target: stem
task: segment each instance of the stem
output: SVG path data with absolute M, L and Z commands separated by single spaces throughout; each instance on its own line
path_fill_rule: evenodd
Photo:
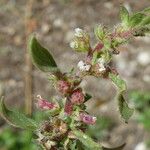
M 25 75 L 25 110 L 26 114 L 31 115 L 32 113 L 32 89 L 33 91 L 32 86 L 33 88 L 32 81 L 32 63 L 28 52 L 28 48 L 26 48 L 25 61 L 26 66 Z M 26 7 L 25 20 L 25 24 L 26 40 L 26 44 L 27 42 L 27 38 L 33 31 L 35 27 L 33 24 L 33 18 L 31 18 L 32 16 L 32 12 L 34 0 L 30 0 L 28 1 L 27 2 Z

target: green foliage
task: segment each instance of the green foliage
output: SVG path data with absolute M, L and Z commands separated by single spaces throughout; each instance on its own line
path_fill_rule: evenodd
M 32 142 L 32 138 L 33 136 L 31 131 L 25 131 L 15 130 L 9 127 L 10 126 L 5 126 L 7 127 L 3 128 L 3 132 L 0 135 L 0 148 L 4 150 L 36 150 L 38 149 L 36 145 Z
M 129 18 L 129 13 L 127 9 L 123 6 L 121 6 L 120 11 L 120 16 L 123 26 L 127 27 L 128 26 Z
M 140 26 L 145 26 L 150 24 L 150 16 L 146 16 L 140 24 Z
M 99 140 L 100 132 L 104 129 L 108 127 L 110 122 L 107 120 L 100 120 L 100 126 L 96 126 L 91 127 L 96 121 L 96 117 L 90 116 L 86 110 L 85 102 L 92 97 L 88 94 L 84 93 L 82 88 L 80 84 L 84 76 L 89 75 L 101 78 L 110 78 L 117 88 L 117 96 L 119 111 L 122 118 L 127 122 L 132 115 L 134 111 L 128 105 L 123 95 L 126 90 L 126 85 L 125 81 L 121 79 L 116 70 L 111 65 L 112 59 L 114 54 L 119 54 L 118 47 L 126 42 L 135 36 L 144 36 L 145 34 L 150 32 L 150 19 L 148 15 L 149 11 L 149 8 L 141 12 L 130 14 L 129 13 L 126 8 L 122 6 L 120 12 L 121 24 L 117 25 L 112 32 L 103 26 L 100 25 L 95 28 L 94 32 L 99 41 L 96 46 L 92 48 L 90 41 L 90 37 L 88 33 L 80 28 L 76 28 L 75 31 L 74 38 L 70 44 L 70 47 L 79 52 L 86 52 L 87 54 L 85 60 L 78 63 L 79 72 L 75 74 L 73 73 L 61 73 L 55 61 L 49 51 L 40 44 L 34 36 L 30 39 L 29 51 L 33 62 L 35 66 L 44 72 L 50 72 L 51 74 L 50 80 L 55 88 L 62 94 L 62 98 L 61 98 L 58 103 L 57 99 L 53 99 L 53 103 L 51 103 L 47 100 L 39 96 L 38 103 L 38 108 L 43 110 L 43 114 L 42 118 L 38 117 L 38 121 L 37 122 L 27 117 L 21 113 L 17 111 L 12 111 L 7 108 L 2 97 L 0 105 L 0 111 L 3 117 L 11 124 L 17 127 L 29 130 L 35 131 L 36 134 L 39 140 L 40 145 L 45 149 L 63 149 L 67 150 L 69 146 L 73 150 L 120 150 L 126 145 L 124 144 L 115 148 L 107 148 L 103 147 L 98 143 L 93 140 L 94 139 Z M 150 112 L 149 109 L 144 109 L 142 116 L 139 116 L 139 120 L 141 120 L 146 126 L 150 125 L 147 119 L 150 120 L 149 116 Z M 84 129 L 88 129 L 89 129 L 86 134 Z M 95 130 L 98 134 L 92 134 Z M 39 124 L 42 122 L 44 124 Z
M 0 112 L 2 116 L 3 117 L 12 125 L 16 127 L 19 127 L 25 129 L 31 130 L 35 130 L 37 127 L 37 123 L 33 120 L 27 117 L 23 114 L 17 111 L 12 111 L 7 108 L 4 102 L 4 100 L 2 96 L 0 103 Z
M 89 94 L 87 92 L 85 95 L 85 101 L 87 101 L 93 97 Z
M 150 94 L 149 92 L 133 91 L 129 94 L 129 98 L 132 103 L 133 101 L 134 107 L 135 105 L 135 109 L 138 113 L 137 120 L 141 123 L 143 124 L 146 129 L 150 130 Z
M 150 13 L 150 7 L 146 8 L 142 11 L 146 13 Z
M 51 54 L 48 52 L 49 51 L 40 45 L 40 44 L 34 36 L 32 38 L 31 36 L 29 48 L 30 50 L 30 54 L 32 59 L 35 66 L 42 71 L 47 72 L 55 72 L 59 70 L 57 67 L 57 65 Z
M 126 90 L 126 85 L 125 81 L 120 78 L 120 76 L 112 73 L 110 73 L 109 76 L 110 78 L 117 87 L 119 90 L 119 92 L 122 92 Z
M 98 39 L 103 41 L 104 37 L 105 39 L 106 33 L 105 28 L 101 25 L 97 25 L 94 29 L 94 31 L 95 35 Z
M 141 13 L 136 13 L 132 15 L 131 15 L 129 19 L 129 26 L 131 27 L 135 27 L 139 25 L 143 20 L 145 18 L 145 14 Z
M 125 121 L 127 123 L 130 117 L 133 115 L 134 109 L 129 108 L 129 107 L 127 103 L 122 94 L 123 93 L 119 93 L 118 98 L 119 111 L 121 115 L 121 116 Z
M 87 135 L 81 131 L 77 130 L 73 130 L 74 135 L 76 136 L 79 141 L 81 141 L 82 144 L 86 147 L 88 148 L 86 149 L 93 150 L 93 149 L 96 150 L 102 150 L 101 146 L 99 144 L 92 140 L 92 138 L 91 138 Z
M 113 123 L 114 122 L 110 119 L 112 118 L 104 117 L 97 117 L 97 120 L 95 125 L 88 126 L 87 133 L 88 135 L 94 139 L 98 140 L 96 141 L 102 140 L 105 136 L 106 130 L 107 132 L 109 128 L 112 127 Z
M 118 94 L 117 98 L 118 102 L 119 110 L 121 117 L 126 121 L 124 122 L 128 122 L 129 118 L 133 115 L 134 110 L 130 108 L 129 107 L 125 99 L 124 98 L 123 93 L 126 89 L 126 85 L 124 80 L 121 79 L 118 75 L 110 73 L 109 76 L 110 78 L 117 87 L 118 89 Z

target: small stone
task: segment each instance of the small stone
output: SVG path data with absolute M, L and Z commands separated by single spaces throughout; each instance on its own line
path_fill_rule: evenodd
M 149 150 L 146 148 L 146 144 L 142 142 L 140 143 L 138 143 L 134 150 Z
M 138 54 L 137 59 L 137 60 L 139 63 L 140 64 L 144 66 L 148 65 L 150 62 L 150 53 L 148 52 L 142 52 Z

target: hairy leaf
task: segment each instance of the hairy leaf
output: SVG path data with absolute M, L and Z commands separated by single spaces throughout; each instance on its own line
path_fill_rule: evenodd
M 23 114 L 17 111 L 12 111 L 7 108 L 4 102 L 4 98 L 2 96 L 0 103 L 0 112 L 2 116 L 7 122 L 16 127 L 17 127 L 30 130 L 35 130 L 37 127 L 37 123 L 33 120 L 27 117 Z
M 120 78 L 120 76 L 112 73 L 110 73 L 109 76 L 110 78 L 113 82 L 118 88 L 120 92 L 122 92 L 126 90 L 126 85 L 125 81 Z
M 109 148 L 103 147 L 102 146 L 103 150 L 123 150 L 123 148 L 124 148 L 126 144 L 125 143 L 119 146 L 114 148 Z
M 33 62 L 35 66 L 41 70 L 41 71 L 48 72 L 54 72 L 58 71 L 57 65 L 51 54 L 49 53 L 47 49 L 40 45 L 40 44 L 34 36 L 32 37 L 31 38 L 30 43 L 29 47 L 30 45 L 30 54 Z
M 124 98 L 122 93 L 119 93 L 118 95 L 118 99 L 119 111 L 121 115 L 121 116 L 125 121 L 127 123 L 130 117 L 133 115 L 134 109 L 129 108 L 129 107 L 125 99 Z
M 135 27 L 139 25 L 143 20 L 145 18 L 145 14 L 141 13 L 136 13 L 132 15 L 129 19 L 129 26 L 131 27 Z
M 90 137 L 81 131 L 77 130 L 73 130 L 73 133 L 80 142 L 86 147 L 88 148 L 86 149 L 93 150 L 102 150 L 101 146 L 90 138 Z
M 140 24 L 140 26 L 150 25 L 150 16 L 146 16 Z
M 120 11 L 120 17 L 123 24 L 123 25 L 128 26 L 129 18 L 129 13 L 127 9 L 123 6 L 121 6 Z

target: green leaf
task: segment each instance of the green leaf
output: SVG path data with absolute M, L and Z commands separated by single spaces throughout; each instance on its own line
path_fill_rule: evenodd
M 124 26 L 128 26 L 129 18 L 129 13 L 127 9 L 123 6 L 121 6 L 120 9 L 120 17 L 122 22 Z
M 142 26 L 149 25 L 150 23 L 150 16 L 146 16 L 140 24 L 140 26 Z
M 120 92 L 122 92 L 126 90 L 126 85 L 125 81 L 120 78 L 120 76 L 112 73 L 110 73 L 109 76 L 110 78 L 113 82 L 118 88 Z
M 146 8 L 142 11 L 146 13 L 150 13 L 150 7 Z
M 129 107 L 125 99 L 124 98 L 122 93 L 119 93 L 118 95 L 118 99 L 119 111 L 121 115 L 121 116 L 125 121 L 127 123 L 130 117 L 133 115 L 134 109 L 129 108 Z
M 95 35 L 98 39 L 103 41 L 103 39 L 104 39 L 106 35 L 106 31 L 104 26 L 100 25 L 96 25 L 98 26 L 95 26 L 94 31 Z
M 90 137 L 81 131 L 77 130 L 73 130 L 73 133 L 80 142 L 86 147 L 88 148 L 86 149 L 93 150 L 102 150 L 101 146 L 90 138 Z
M 37 123 L 33 120 L 29 118 L 28 118 L 23 114 L 17 111 L 12 111 L 7 108 L 4 102 L 4 98 L 2 97 L 0 101 L 0 112 L 2 116 L 7 122 L 16 127 L 17 127 L 30 130 L 35 130 L 37 127 Z
M 85 101 L 87 101 L 93 97 L 89 94 L 87 92 L 85 95 Z
M 124 148 L 126 144 L 125 143 L 120 146 L 113 148 L 109 148 L 103 147 L 102 146 L 103 150 L 123 150 L 123 148 Z
M 135 27 L 139 25 L 143 20 L 145 18 L 145 14 L 141 13 L 136 13 L 132 15 L 129 19 L 129 26 L 131 27 Z
M 29 47 L 30 51 L 30 54 L 33 62 L 35 66 L 39 69 L 44 72 L 55 72 L 59 70 L 57 67 L 57 65 L 51 54 L 50 54 L 46 48 L 42 47 L 35 37 L 33 35 L 30 40 L 30 45 L 29 43 L 30 49 Z

